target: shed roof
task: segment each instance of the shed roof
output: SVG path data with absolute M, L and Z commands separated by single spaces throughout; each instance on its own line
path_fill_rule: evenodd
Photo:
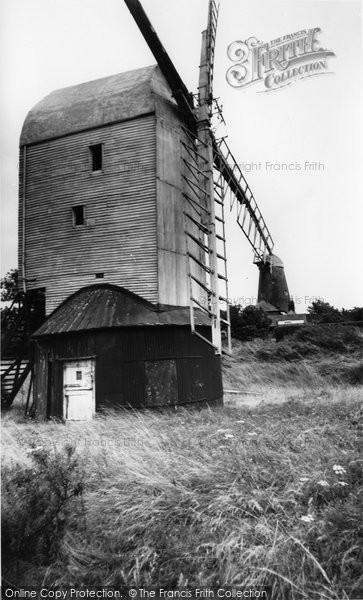
M 271 313 L 271 312 L 274 313 L 280 314 L 281 311 L 275 306 L 268 302 L 264 300 L 261 300 L 257 302 L 256 306 L 262 309 L 266 312 Z
M 170 90 L 158 66 L 153 65 L 53 91 L 32 108 L 25 119 L 20 138 L 20 145 L 27 145 L 51 139 L 147 114 L 155 110 L 155 94 L 173 102 Z
M 145 300 L 139 296 L 121 287 L 109 284 L 98 284 L 82 288 L 67 298 L 47 319 L 33 335 L 33 337 L 38 337 L 104 328 L 158 326 L 185 326 L 190 324 L 189 308 L 163 305 L 155 305 Z M 196 325 L 210 326 L 210 319 L 201 311 L 196 311 Z

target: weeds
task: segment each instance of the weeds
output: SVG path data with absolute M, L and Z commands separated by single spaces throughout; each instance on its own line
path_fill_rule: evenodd
M 86 424 L 69 423 L 66 427 L 53 423 L 33 425 L 6 423 L 4 428 L 8 443 L 15 443 L 20 431 L 37 432 L 37 441 L 49 450 L 69 442 L 76 451 L 67 459 L 82 464 L 87 532 L 81 519 L 68 516 L 63 522 L 59 545 L 46 571 L 40 569 L 36 577 L 47 585 L 136 585 L 177 586 L 180 581 L 189 586 L 250 585 L 271 585 L 275 599 L 326 598 L 354 597 L 353 585 L 358 591 L 360 558 L 358 551 L 359 519 L 358 498 L 362 483 L 361 465 L 358 447 L 360 405 L 356 401 L 332 402 L 328 393 L 324 401 L 292 401 L 280 406 L 267 406 L 254 411 L 230 407 L 196 412 L 181 409 L 173 413 L 110 413 Z M 24 503 L 21 499 L 16 511 L 28 511 L 28 501 Z M 72 481 L 80 479 L 75 470 L 66 471 Z M 66 493 L 74 498 L 76 489 L 72 482 Z M 29 553 L 26 560 L 36 564 Z
M 87 423 L 30 422 L 9 413 L 3 420 L 3 508 L 4 576 L 22 585 L 69 586 L 221 586 L 226 585 L 271 586 L 273 600 L 334 600 L 361 597 L 363 583 L 360 548 L 361 524 L 362 462 L 359 445 L 363 426 L 359 387 L 337 386 L 358 366 L 360 334 L 346 329 L 330 344 L 328 332 L 321 343 L 308 328 L 280 342 L 257 340 L 236 346 L 234 356 L 224 360 L 225 385 L 259 390 L 258 408 L 248 409 L 236 403 L 220 408 L 194 411 L 181 408 L 172 412 L 108 412 Z
M 363 362 L 362 358 L 363 338 L 362 332 L 359 328 L 337 325 L 331 326 L 309 326 L 299 329 L 295 334 L 285 337 L 277 343 L 273 339 L 263 340 L 257 340 L 247 343 L 235 343 L 234 357 L 224 357 L 225 374 L 228 387 L 246 387 L 245 381 L 251 386 L 265 390 L 266 386 L 273 387 L 286 386 L 299 387 L 303 389 L 341 385 L 358 385 L 363 383 Z
M 6 563 L 12 563 L 17 560 L 31 561 L 37 565 L 50 565 L 57 555 L 66 530 L 69 526 L 75 507 L 73 500 L 80 497 L 83 491 L 83 477 L 78 467 L 78 462 L 74 455 L 74 448 L 66 445 L 63 452 L 53 454 L 32 440 L 27 451 L 30 458 L 30 465 L 5 465 L 2 470 L 2 545 Z

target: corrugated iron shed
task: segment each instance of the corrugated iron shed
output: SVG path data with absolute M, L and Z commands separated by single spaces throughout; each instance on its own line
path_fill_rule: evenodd
M 38 330 L 34 333 L 33 337 L 40 337 L 58 334 L 98 329 L 122 327 L 169 326 L 186 326 L 190 324 L 189 308 L 153 304 L 125 289 L 111 284 L 99 284 L 82 288 L 63 302 L 48 318 Z M 196 324 L 202 326 L 210 326 L 210 319 L 201 311 L 196 316 Z
M 20 145 L 27 145 L 102 126 L 147 114 L 155 111 L 155 94 L 161 96 L 174 103 L 170 90 L 160 70 L 156 65 L 138 69 L 69 87 L 53 91 L 32 108 L 25 119 L 20 140 Z

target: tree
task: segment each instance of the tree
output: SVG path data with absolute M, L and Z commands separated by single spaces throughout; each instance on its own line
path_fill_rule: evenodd
M 309 321 L 315 323 L 334 323 L 352 321 L 359 322 L 363 322 L 363 307 L 355 307 L 352 309 L 343 309 L 340 311 L 328 303 L 321 300 L 316 300 L 308 309 L 310 316 Z
M 233 337 L 245 341 L 251 340 L 255 338 L 262 338 L 266 337 L 270 329 L 271 321 L 266 314 L 260 307 L 252 306 L 248 306 L 243 309 L 240 305 L 232 305 L 230 308 L 231 332 Z
M 14 300 L 18 291 L 18 269 L 12 269 L 8 271 L 4 278 L 1 279 L 1 295 L 0 297 L 1 301 L 10 301 Z
M 341 322 L 344 320 L 342 315 L 340 311 L 329 303 L 322 300 L 316 300 L 309 306 L 307 310 L 311 317 L 309 320 L 314 323 L 334 323 Z
M 18 269 L 11 269 L 1 280 L 1 291 L 0 298 L 2 302 L 12 302 L 16 297 L 18 290 Z M 17 320 L 17 317 L 19 313 L 19 306 L 16 302 L 13 306 L 6 306 L 1 309 L 1 332 L 2 340 L 7 333 L 12 330 Z
M 342 309 L 342 315 L 345 321 L 350 321 L 363 322 L 363 307 L 355 307 L 352 309 Z

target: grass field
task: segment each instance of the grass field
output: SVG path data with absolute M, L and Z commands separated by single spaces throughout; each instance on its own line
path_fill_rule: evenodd
M 3 418 L 3 544 L 6 549 L 2 567 L 6 584 L 77 586 L 84 585 L 117 586 L 219 586 L 224 585 L 271 586 L 273 599 L 321 599 L 360 598 L 363 587 L 361 545 L 362 457 L 359 445 L 362 436 L 361 387 L 356 381 L 361 341 L 359 333 L 345 341 L 345 349 L 328 347 L 306 352 L 305 344 L 315 345 L 312 341 L 256 342 L 236 345 L 235 357 L 224 360 L 225 388 L 255 393 L 229 396 L 223 408 L 166 412 L 112 412 L 100 415 L 91 423 L 39 423 L 26 420 L 14 410 Z

